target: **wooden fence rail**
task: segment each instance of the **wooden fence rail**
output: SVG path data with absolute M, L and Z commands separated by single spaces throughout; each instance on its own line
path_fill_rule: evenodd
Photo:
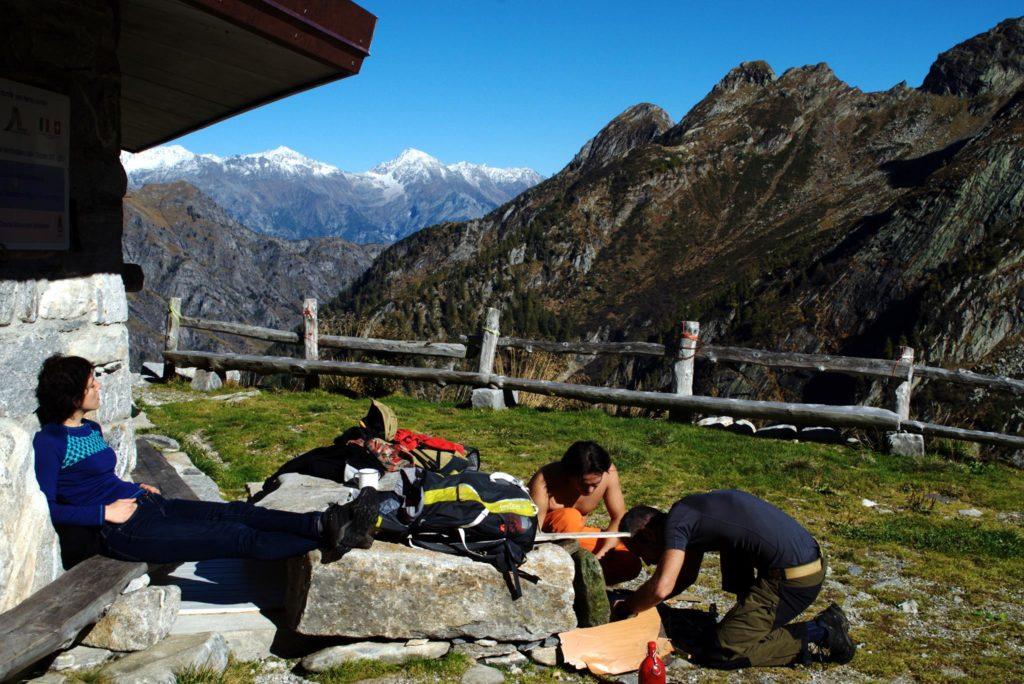
M 798 369 L 882 378 L 900 378 L 906 364 L 883 359 L 788 352 L 779 352 L 725 345 L 700 345 L 696 350 L 696 356 L 713 363 L 724 362 L 744 363 L 779 368 Z M 560 354 L 590 355 L 611 354 L 664 357 L 671 355 L 664 344 L 644 342 L 599 343 L 595 342 L 562 342 L 512 337 L 500 337 L 497 344 L 498 348 L 518 348 L 528 352 L 539 351 Z M 952 370 L 920 364 L 912 364 L 914 377 L 924 380 L 939 380 L 1011 392 L 1024 395 L 1024 380 L 1005 377 L 984 375 L 962 369 Z M 463 336 L 463 340 L 470 341 L 480 336 Z
M 673 419 L 685 419 L 695 412 L 806 423 L 896 430 L 1017 448 L 1024 448 L 1024 437 L 952 427 L 910 420 L 911 393 L 916 380 L 939 380 L 1024 395 L 1024 380 L 914 364 L 914 349 L 902 346 L 895 360 L 770 351 L 728 345 L 700 344 L 698 322 L 686 321 L 681 326 L 678 348 L 650 342 L 564 342 L 500 336 L 500 311 L 489 308 L 480 334 L 461 337 L 462 343 L 411 341 L 325 335 L 319 333 L 316 299 L 308 298 L 303 305 L 303 334 L 247 325 L 182 316 L 180 298 L 170 299 L 165 354 L 167 378 L 178 361 L 217 371 L 235 369 L 266 373 L 288 373 L 305 377 L 307 387 L 316 387 L 319 374 L 384 377 L 405 380 L 474 386 L 474 406 L 479 392 L 485 396 L 497 389 L 517 390 L 599 403 L 668 409 Z M 698 357 L 713 363 L 726 362 L 870 377 L 897 383 L 891 395 L 891 410 L 861 406 L 837 406 L 740 400 L 693 396 L 694 362 Z M 502 348 L 588 356 L 609 354 L 663 357 L 672 361 L 671 393 L 636 391 L 493 375 L 495 355 Z M 178 350 L 181 327 L 304 346 L 304 359 L 185 351 Z M 452 360 L 446 369 L 419 368 L 368 363 L 321 361 L 318 350 L 322 348 L 447 358 Z M 467 343 L 473 341 L 480 347 L 477 373 L 453 370 L 454 360 L 467 358 Z
M 623 405 L 660 409 L 679 409 L 707 413 L 776 420 L 801 424 L 830 424 L 839 426 L 897 430 L 900 421 L 894 412 L 873 407 L 820 405 L 731 399 L 701 396 L 683 396 L 660 392 L 638 391 L 501 376 L 497 374 L 429 368 L 419 368 L 354 362 L 314 361 L 292 358 L 190 351 L 167 351 L 164 356 L 174 363 L 217 371 L 232 369 L 246 370 L 264 374 L 284 373 L 301 376 L 310 374 L 350 376 L 368 376 L 436 383 L 442 385 L 454 384 L 517 390 L 552 396 L 558 396 L 594 403 Z

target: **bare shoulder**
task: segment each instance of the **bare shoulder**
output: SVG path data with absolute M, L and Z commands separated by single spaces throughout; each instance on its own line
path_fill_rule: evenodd
M 556 463 L 550 463 L 539 468 L 532 476 L 529 481 L 529 486 L 532 488 L 536 486 L 541 487 L 546 487 L 549 483 L 549 477 L 552 473 L 552 468 L 558 464 Z
M 613 463 L 607 472 L 607 479 L 609 488 L 616 487 L 620 487 L 620 480 L 618 472 L 616 467 Z

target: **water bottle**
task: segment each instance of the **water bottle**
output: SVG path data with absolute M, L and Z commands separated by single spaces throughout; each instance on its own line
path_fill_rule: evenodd
M 664 662 L 657 656 L 657 646 L 656 642 L 652 641 L 648 643 L 648 653 L 646 657 L 642 662 L 640 667 L 638 680 L 639 684 L 666 684 L 666 670 Z

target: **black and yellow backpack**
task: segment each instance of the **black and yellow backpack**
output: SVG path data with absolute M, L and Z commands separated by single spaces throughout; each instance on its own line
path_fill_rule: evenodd
M 447 476 L 420 468 L 407 468 L 402 471 L 404 508 L 382 520 L 382 529 L 410 546 L 463 556 L 492 565 L 503 574 L 513 599 L 517 599 L 522 595 L 520 577 L 536 582 L 537 578 L 518 569 L 533 546 L 538 529 L 537 508 L 522 483 L 509 474 L 469 471 Z

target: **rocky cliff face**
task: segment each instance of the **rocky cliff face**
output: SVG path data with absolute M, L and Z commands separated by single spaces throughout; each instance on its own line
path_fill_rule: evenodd
M 355 245 L 337 237 L 291 241 L 260 235 L 233 221 L 224 210 L 196 188 L 184 182 L 163 185 L 154 184 L 129 193 L 125 198 L 123 251 L 126 261 L 141 265 L 145 274 L 145 290 L 129 295 L 131 367 L 137 370 L 142 360 L 160 360 L 167 312 L 167 299 L 172 296 L 182 297 L 182 314 L 289 330 L 300 323 L 302 300 L 306 297 L 328 298 L 365 270 L 380 250 L 380 245 Z M 214 336 L 183 330 L 183 348 L 210 350 L 254 350 L 267 346 L 229 336 Z
M 503 308 L 503 329 L 519 334 L 674 342 L 679 320 L 701 320 L 704 339 L 795 351 L 887 356 L 898 343 L 909 343 L 930 363 L 1012 372 L 1021 368 L 1023 195 L 1021 86 L 1024 20 L 1015 18 L 941 55 L 921 89 L 900 84 L 885 92 L 866 93 L 844 83 L 824 64 L 791 69 L 778 77 L 765 62 L 744 63 L 732 71 L 676 125 L 666 128 L 664 114 L 649 104 L 631 108 L 599 133 L 562 172 L 477 221 L 437 226 L 390 247 L 334 307 L 368 329 L 384 320 L 406 321 L 409 335 L 444 337 L 476 330 L 486 305 Z M 697 369 L 702 392 L 849 402 L 878 399 L 878 390 L 843 380 L 708 367 Z M 956 418 L 994 428 L 1019 429 L 1023 417 L 1003 401 L 987 398 L 982 409 L 937 387 L 916 393 L 915 416 Z M 592 378 L 647 388 L 665 388 L 670 380 L 664 364 L 593 362 L 587 369 Z

